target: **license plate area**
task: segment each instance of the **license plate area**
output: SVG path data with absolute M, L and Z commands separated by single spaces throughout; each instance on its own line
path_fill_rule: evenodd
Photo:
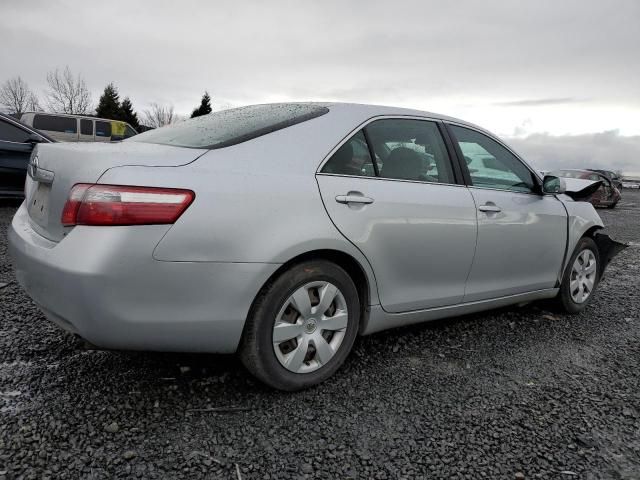
M 39 224 L 44 226 L 47 222 L 49 213 L 49 197 L 51 189 L 51 185 L 39 183 L 35 191 L 29 200 L 28 212 L 31 218 Z

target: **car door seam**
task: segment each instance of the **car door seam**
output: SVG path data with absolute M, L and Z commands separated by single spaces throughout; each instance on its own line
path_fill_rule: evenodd
M 475 198 L 469 187 L 465 187 L 467 191 L 471 197 L 474 204 L 475 210 L 475 219 L 476 233 L 474 251 L 467 274 L 464 284 L 463 294 L 462 301 L 459 303 L 464 303 L 467 293 L 467 287 L 471 272 L 472 272 L 477 253 L 478 248 L 479 228 L 478 209 L 477 211 L 478 206 Z
M 561 285 L 562 279 L 564 275 L 565 263 L 567 259 L 568 253 L 570 234 L 570 216 L 567 208 L 565 204 L 554 195 L 554 198 L 562 205 L 564 210 L 566 214 L 566 233 L 564 253 L 563 257 L 558 274 L 556 284 L 556 289 Z
M 338 227 L 329 213 L 324 200 L 317 176 L 317 173 L 314 177 L 322 205 L 325 212 L 331 223 L 340 235 L 350 244 L 359 251 L 368 264 L 374 280 L 375 284 L 375 288 L 378 300 L 381 307 L 384 310 L 380 300 L 380 294 L 378 285 L 378 281 L 374 270 L 369 259 L 360 248 L 351 241 Z

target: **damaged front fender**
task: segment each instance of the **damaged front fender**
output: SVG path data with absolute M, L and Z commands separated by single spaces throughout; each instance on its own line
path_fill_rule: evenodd
M 602 277 L 606 268 L 610 262 L 616 255 L 629 246 L 629 245 L 612 239 L 609 235 L 602 233 L 596 233 L 593 237 L 599 252 L 600 262 L 600 266 L 599 277 Z

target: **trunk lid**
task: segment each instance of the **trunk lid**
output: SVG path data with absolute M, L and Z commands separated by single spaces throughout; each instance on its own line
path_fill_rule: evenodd
M 61 214 L 71 188 L 76 183 L 96 183 L 106 170 L 118 166 L 143 166 L 174 167 L 188 164 L 206 152 L 206 150 L 133 142 L 124 142 L 111 144 L 97 143 L 63 143 L 39 144 L 33 151 L 25 185 L 25 199 L 32 226 L 39 234 L 52 241 L 60 241 L 71 227 L 64 227 L 61 223 Z M 162 185 L 167 188 L 172 185 Z

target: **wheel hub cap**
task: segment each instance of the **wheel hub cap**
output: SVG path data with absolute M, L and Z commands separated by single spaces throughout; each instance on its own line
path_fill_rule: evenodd
M 570 281 L 570 294 L 573 301 L 580 304 L 585 302 L 590 296 L 594 288 L 597 276 L 597 262 L 594 254 L 590 249 L 585 249 L 577 256 L 572 266 Z
M 275 319 L 272 336 L 274 351 L 280 364 L 288 370 L 297 373 L 309 373 L 328 363 L 338 350 L 345 336 L 348 323 L 348 312 L 344 296 L 336 286 L 326 281 L 316 281 L 305 284 L 293 292 L 284 303 Z

